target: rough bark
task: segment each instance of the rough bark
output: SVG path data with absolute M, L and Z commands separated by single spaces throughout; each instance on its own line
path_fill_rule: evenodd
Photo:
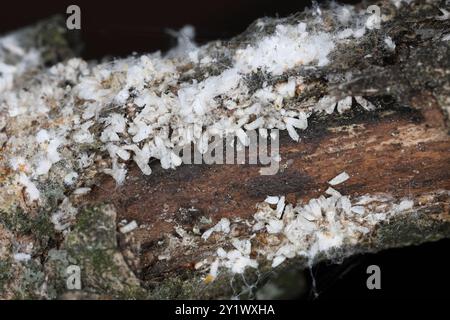
M 43 296 L 49 298 L 223 298 L 238 294 L 242 297 L 253 297 L 268 280 L 273 270 L 270 263 L 258 254 L 258 250 L 269 250 L 276 237 L 259 232 L 252 240 L 252 257 L 260 262 L 258 270 L 248 269 L 244 279 L 224 270 L 212 283 L 205 275 L 217 248 L 230 246 L 230 238 L 249 239 L 254 233 L 244 221 L 251 221 L 259 203 L 263 202 L 267 195 L 285 195 L 288 203 L 306 202 L 323 194 L 329 180 L 345 170 L 352 178 L 335 188 L 341 193 L 356 198 L 369 194 L 389 194 L 391 205 L 405 198 L 414 200 L 413 208 L 380 223 L 357 241 L 318 255 L 314 261 L 339 259 L 361 252 L 370 252 L 442 239 L 450 236 L 450 142 L 448 128 L 448 112 L 450 104 L 450 59 L 449 42 L 441 39 L 450 32 L 449 20 L 436 20 L 440 3 L 428 4 L 418 1 L 398 10 L 389 2 L 378 3 L 393 16 L 380 29 L 369 31 L 359 43 L 351 42 L 333 51 L 330 64 L 319 70 L 296 69 L 296 74 L 305 77 L 306 84 L 298 94 L 293 104 L 309 104 L 311 98 L 327 95 L 340 99 L 347 96 L 363 96 L 378 107 L 373 111 L 366 111 L 353 100 L 352 110 L 336 115 L 313 115 L 306 130 L 299 132 L 301 140 L 298 144 L 282 132 L 280 140 L 281 163 L 279 172 L 273 176 L 261 176 L 256 165 L 183 165 L 173 170 L 164 170 L 156 160 L 151 165 L 153 172 L 150 176 L 144 176 L 136 165 L 130 165 L 129 178 L 119 187 L 111 177 L 101 173 L 95 173 L 92 192 L 76 200 L 81 209 L 69 234 L 56 233 L 45 214 L 31 218 L 21 213 L 3 212 L 0 222 L 0 242 L 9 243 L 13 237 L 37 239 L 41 246 L 40 257 L 24 266 L 7 259 L 0 260 L 0 296 L 5 298 L 28 297 L 42 297 L 42 283 L 48 288 Z M 83 290 L 75 292 L 65 289 L 65 267 L 75 263 L 82 266 Z M 234 221 L 229 237 L 214 233 L 206 242 L 200 235 L 218 222 L 222 217 Z M 276 268 L 277 274 L 307 268 L 310 262 L 303 257 L 296 257 Z M 230 49 L 257 34 L 256 22 L 248 31 L 227 44 Z M 127 235 L 115 231 L 122 220 L 138 222 L 139 227 Z M 396 44 L 395 51 L 387 50 L 383 44 L 387 31 Z M 298 14 L 281 21 L 300 21 L 306 14 Z M 280 20 L 264 19 L 267 26 L 275 26 Z M 205 266 L 196 268 L 196 264 L 205 259 L 209 261 Z M 351 81 L 344 81 L 347 72 L 354 73 Z M 264 80 L 276 82 L 281 79 L 270 76 Z M 262 81 L 256 76 L 249 83 Z M 256 283 L 250 291 L 247 283 Z

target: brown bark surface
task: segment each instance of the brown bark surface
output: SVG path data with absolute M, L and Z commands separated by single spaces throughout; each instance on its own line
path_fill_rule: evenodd
M 299 200 L 306 201 L 323 193 L 328 181 L 344 170 L 352 177 L 344 184 L 335 187 L 340 192 L 353 197 L 371 193 L 388 193 L 397 198 L 409 197 L 427 202 L 427 195 L 450 188 L 450 142 L 441 108 L 436 103 L 431 95 L 424 93 L 414 99 L 412 103 L 418 109 L 402 108 L 392 105 L 375 112 L 366 112 L 359 110 L 340 118 L 324 119 L 313 118 L 311 127 L 303 132 L 299 143 L 292 141 L 284 132 L 280 139 L 280 151 L 282 159 L 279 172 L 272 176 L 261 176 L 258 165 L 184 165 L 172 171 L 162 170 L 158 164 L 153 166 L 153 173 L 149 176 L 142 175 L 137 167 L 131 170 L 130 177 L 123 186 L 118 187 L 112 178 L 105 176 L 90 195 L 90 201 L 101 202 L 113 202 L 118 212 L 117 220 L 136 220 L 138 224 L 148 226 L 135 231 L 135 238 L 141 246 L 141 262 L 138 268 L 154 276 L 180 269 L 191 268 L 201 255 L 211 249 L 211 242 L 204 242 L 192 252 L 187 252 L 181 248 L 174 253 L 169 264 L 156 258 L 159 250 L 157 244 L 168 234 L 175 234 L 175 227 L 179 226 L 190 231 L 203 215 L 211 218 L 214 225 L 221 217 L 236 218 L 250 218 L 256 211 L 255 204 L 264 200 L 267 195 L 286 195 L 289 202 L 294 203 Z M 445 197 L 434 201 L 441 216 L 447 220 L 449 213 L 449 198 Z M 240 230 L 242 236 L 247 230 Z

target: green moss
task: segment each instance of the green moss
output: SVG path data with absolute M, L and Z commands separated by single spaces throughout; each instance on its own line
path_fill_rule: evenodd
M 244 282 L 242 276 L 235 276 L 224 270 L 220 274 L 213 282 L 205 283 L 203 279 L 204 275 L 196 272 L 186 270 L 186 271 L 174 273 L 166 276 L 162 282 L 148 289 L 150 299 L 175 299 L 179 300 L 190 299 L 228 299 L 239 292 L 240 293 L 248 287 Z M 244 278 L 250 283 L 255 283 L 258 276 L 254 270 L 248 270 Z M 241 298 L 247 298 L 243 296 Z
M 373 241 L 379 249 L 390 247 L 395 247 L 413 245 L 423 243 L 429 241 L 434 241 L 450 236 L 450 223 L 436 220 L 424 214 L 419 214 L 414 218 L 396 217 L 389 222 L 381 225 L 376 235 L 376 239 Z
M 72 57 L 74 55 L 74 51 L 78 51 L 80 44 L 78 32 L 69 32 L 65 26 L 65 19 L 61 16 L 56 16 L 50 19 L 49 19 L 38 25 L 35 38 L 36 46 L 44 49 L 41 55 L 46 65 L 52 65 L 66 58 Z
M 125 299 L 143 299 L 147 297 L 146 291 L 139 286 L 139 283 L 122 258 L 117 246 L 116 233 L 115 215 L 112 208 L 106 205 L 99 205 L 82 208 L 77 216 L 77 220 L 72 232 L 67 235 L 62 248 L 67 251 L 68 259 L 81 267 L 83 291 L 116 298 Z
M 31 231 L 32 224 L 32 220 L 29 219 L 29 215 L 19 208 L 17 208 L 6 212 L 1 210 L 0 215 L 0 222 L 8 229 L 14 232 L 27 233 Z
M 0 291 L 3 291 L 5 286 L 9 281 L 11 278 L 11 264 L 8 262 L 10 261 L 0 261 Z
M 57 235 L 56 234 L 53 223 L 51 222 L 49 214 L 41 214 L 34 220 L 31 229 L 32 232 L 41 243 L 46 245 L 46 243 L 49 239 L 53 238 Z
M 35 260 L 31 260 L 25 264 L 22 272 L 20 273 L 21 277 L 17 282 L 17 286 L 13 289 L 14 293 L 16 299 L 22 299 L 20 300 L 29 299 L 40 299 L 39 292 L 45 279 L 45 275 L 41 264 Z
M 86 252 L 88 255 L 88 259 L 91 261 L 94 268 L 98 273 L 104 272 L 106 270 L 116 272 L 117 268 L 114 263 L 113 256 L 114 252 L 112 252 L 109 250 L 95 249 L 93 249 Z
M 21 234 L 31 234 L 36 236 L 36 239 L 41 240 L 50 238 L 54 237 L 55 233 L 53 225 L 50 220 L 49 214 L 42 212 L 38 213 L 35 218 L 31 219 L 30 218 L 29 214 L 25 213 L 22 209 L 17 209 L 7 212 L 0 212 L 0 222 L 8 229 L 14 232 Z
M 142 300 L 149 299 L 149 295 L 146 291 L 146 290 L 140 287 L 136 286 L 128 286 L 118 294 L 118 298 L 120 299 L 129 300 Z
M 61 169 L 56 165 L 50 172 L 50 176 L 51 182 L 44 184 L 39 185 L 40 190 L 42 199 L 45 199 L 45 203 L 46 211 L 51 212 L 56 209 L 61 202 L 65 197 L 64 192 L 65 188 L 60 178 L 61 174 Z
M 75 233 L 85 234 L 94 237 L 95 235 L 97 242 L 101 242 L 104 246 L 109 247 L 113 247 L 116 245 L 115 232 L 115 220 L 103 213 L 108 210 L 106 205 L 97 205 L 99 206 L 85 207 L 79 212 L 74 230 Z
M 176 275 L 164 278 L 164 282 L 153 288 L 150 292 L 151 299 L 164 299 L 194 299 L 199 293 L 199 287 L 201 287 L 201 283 L 199 279 L 192 278 L 188 280 Z
M 98 207 L 93 207 L 91 208 L 87 208 L 83 210 L 78 214 L 76 224 L 74 228 L 74 231 L 79 232 L 84 232 L 89 231 L 92 226 L 93 218 L 94 220 L 96 215 L 99 215 L 100 211 Z

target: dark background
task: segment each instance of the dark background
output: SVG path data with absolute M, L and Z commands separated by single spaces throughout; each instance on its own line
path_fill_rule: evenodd
M 300 10 L 312 3 L 308 0 L 296 0 L 292 1 L 274 0 L 188 0 L 181 1 L 167 0 L 127 0 L 123 1 L 89 0 L 48 0 L 28 1 L 2 0 L 0 7 L 0 34 L 32 23 L 57 13 L 65 15 L 67 6 L 71 4 L 79 5 L 81 9 L 82 35 L 85 46 L 83 57 L 88 58 L 100 58 L 106 55 L 120 56 L 129 55 L 134 51 L 139 52 L 149 52 L 159 50 L 167 50 L 174 44 L 174 40 L 164 31 L 168 28 L 177 30 L 187 24 L 195 26 L 197 33 L 196 42 L 203 43 L 211 40 L 229 38 L 244 31 L 249 24 L 258 18 L 264 16 L 285 16 Z M 348 3 L 356 1 L 347 0 Z
M 85 46 L 82 54 L 84 58 L 100 58 L 106 55 L 123 56 L 136 52 L 148 52 L 168 49 L 176 42 L 166 32 L 166 28 L 179 29 L 188 23 L 195 26 L 197 32 L 196 41 L 202 43 L 217 39 L 227 39 L 245 30 L 248 25 L 258 17 L 267 16 L 286 16 L 310 5 L 310 1 L 300 0 L 292 1 L 240 0 L 215 1 L 211 0 L 179 1 L 168 0 L 146 1 L 127 0 L 123 1 L 79 1 L 71 0 L 21 1 L 3 0 L 0 6 L 0 34 L 28 25 L 55 14 L 65 14 L 68 5 L 75 4 L 81 6 L 82 38 Z M 450 261 L 447 257 L 450 245 L 450 239 L 426 245 L 390 250 L 377 254 L 355 256 L 345 260 L 341 265 L 322 263 L 312 269 L 316 281 L 320 299 L 349 298 L 448 298 L 450 287 Z M 381 271 L 381 280 L 382 290 L 367 290 L 366 285 L 366 267 L 372 264 L 380 265 Z M 344 1 L 350 3 L 356 1 Z
M 374 254 L 367 254 L 350 257 L 339 264 L 322 263 L 313 268 L 313 273 L 316 279 L 319 300 L 338 299 L 416 299 L 449 299 L 450 281 L 450 260 L 447 255 L 450 247 L 450 238 L 436 242 L 426 243 L 422 245 L 387 250 Z M 381 290 L 367 290 L 366 281 L 370 275 L 366 273 L 369 265 L 379 265 L 381 272 Z M 309 299 L 314 298 L 310 294 Z

